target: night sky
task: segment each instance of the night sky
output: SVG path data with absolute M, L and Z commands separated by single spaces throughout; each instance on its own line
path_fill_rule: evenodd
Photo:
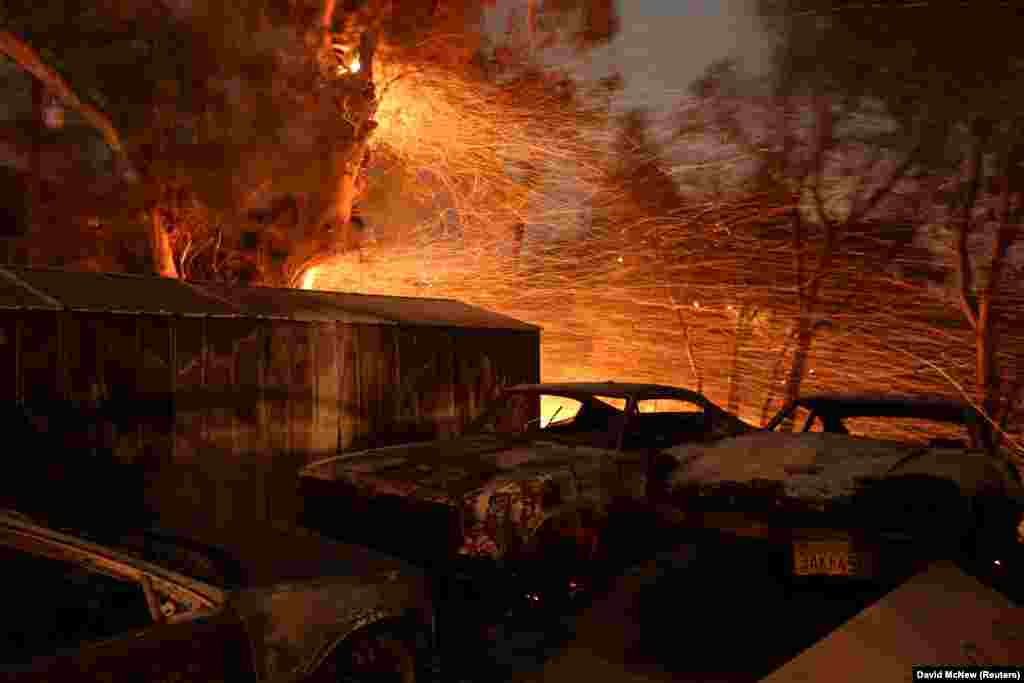
M 623 103 L 627 106 L 649 106 L 656 109 L 671 103 L 715 60 L 730 56 L 740 58 L 747 69 L 756 70 L 764 66 L 767 57 L 768 41 L 761 32 L 752 11 L 753 0 L 621 0 L 619 4 L 622 20 L 622 30 L 618 38 L 594 61 L 593 68 L 599 69 L 610 64 L 618 64 L 627 80 Z

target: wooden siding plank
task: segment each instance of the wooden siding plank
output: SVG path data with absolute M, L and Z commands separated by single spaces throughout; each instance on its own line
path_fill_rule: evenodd
M 314 457 L 323 457 L 338 451 L 339 423 L 340 377 L 338 369 L 338 345 L 337 341 L 341 324 L 331 323 L 315 325 L 316 340 L 314 348 L 314 378 L 315 382 L 314 419 L 312 447 Z

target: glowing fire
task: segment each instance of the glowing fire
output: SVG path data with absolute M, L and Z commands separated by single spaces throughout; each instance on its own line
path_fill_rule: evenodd
M 350 73 L 352 74 L 357 73 L 361 70 L 361 64 L 359 56 L 339 45 L 335 45 L 334 49 L 341 62 L 335 68 L 335 72 L 337 76 L 343 76 Z
M 581 405 L 580 402 L 570 398 L 548 395 L 541 395 L 541 428 L 546 427 L 555 420 L 564 420 L 572 418 L 578 411 Z
M 302 289 L 308 290 L 312 289 L 318 274 L 319 266 L 315 266 L 309 268 L 303 275 L 301 286 Z

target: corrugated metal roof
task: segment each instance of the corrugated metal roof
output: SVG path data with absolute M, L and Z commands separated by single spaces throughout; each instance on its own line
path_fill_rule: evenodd
M 495 329 L 507 329 L 535 331 L 540 328 L 515 319 L 451 299 L 400 297 L 343 293 L 316 290 L 282 289 L 263 287 L 234 287 L 210 283 L 195 283 L 195 286 L 232 302 L 253 315 L 311 321 L 342 321 Z
M 524 384 L 508 387 L 507 391 L 519 391 L 571 395 L 592 395 L 625 398 L 633 397 L 638 400 L 657 399 L 679 399 L 689 401 L 703 405 L 711 402 L 700 393 L 682 388 L 656 384 L 606 381 L 607 382 L 569 382 L 530 384 Z
M 216 283 L 191 283 L 169 278 L 6 266 L 0 268 L 0 309 L 31 309 L 226 317 L 247 316 L 305 321 L 336 321 L 378 324 L 399 324 L 537 331 L 538 327 L 454 300 L 399 297 L 260 287 L 237 287 Z
M 328 322 L 337 321 L 380 324 L 398 324 L 389 318 L 358 312 L 353 312 L 339 306 L 328 298 L 321 296 L 316 292 L 305 290 L 262 287 L 235 287 L 218 283 L 192 283 L 194 287 L 244 310 L 248 316 L 316 322 Z
M 221 301 L 178 280 L 165 278 L 123 274 L 96 273 L 43 268 L 8 267 L 0 268 L 0 289 L 0 305 L 10 302 L 16 304 L 19 299 L 31 295 L 47 305 L 8 305 L 7 308 L 40 308 L 100 312 L 166 314 L 201 316 L 238 316 L 241 310 L 225 301 Z
M 58 310 L 62 307 L 58 303 L 35 291 L 17 278 L 13 273 L 0 268 L 0 309 L 9 309 L 32 310 L 38 309 L 51 310 Z

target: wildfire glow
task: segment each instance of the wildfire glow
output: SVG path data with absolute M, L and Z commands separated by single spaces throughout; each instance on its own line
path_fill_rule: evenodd
M 302 279 L 301 288 L 308 290 L 312 289 L 318 274 L 319 266 L 312 266 L 304 274 Z
M 361 65 L 360 61 L 358 57 L 354 57 L 350 64 L 348 68 L 350 72 L 354 73 L 358 73 L 360 71 Z
M 543 100 L 544 89 L 528 94 L 501 92 L 426 66 L 411 70 L 379 58 L 373 63 L 380 100 L 371 145 L 383 152 L 375 158 L 399 160 L 407 181 L 402 187 L 403 209 L 415 206 L 417 210 L 388 217 L 390 231 L 376 244 L 326 260 L 303 275 L 303 287 L 371 294 L 452 298 L 535 324 L 543 329 L 541 376 L 542 381 L 598 380 L 649 381 L 702 389 L 713 400 L 756 425 L 776 411 L 793 351 L 793 322 L 799 313 L 792 287 L 794 258 L 790 241 L 752 238 L 740 227 L 762 215 L 742 203 L 728 210 L 732 224 L 720 228 L 704 215 L 714 197 L 667 215 L 639 215 L 621 199 L 622 189 L 608 184 L 601 170 L 607 160 L 594 152 L 614 141 L 598 129 L 574 136 L 575 119 L 557 103 Z M 906 316 L 904 310 L 932 311 L 937 305 L 930 290 L 885 290 L 884 304 L 848 317 L 816 337 L 803 390 L 893 391 L 900 393 L 948 394 L 946 378 L 915 358 L 944 358 L 952 376 L 973 365 L 959 329 L 935 328 L 932 315 Z M 574 411 L 550 399 L 541 403 L 541 424 L 568 418 Z M 756 270 L 778 274 L 776 285 L 749 286 L 740 275 Z M 606 228 L 587 224 L 588 205 L 601 212 L 608 204 Z M 695 238 L 707 252 L 703 258 L 664 258 L 692 252 Z M 837 275 L 828 283 L 837 297 L 846 286 Z M 687 151 L 688 138 L 683 137 L 669 153 Z M 671 171 L 681 175 L 689 169 L 687 158 Z M 865 298 L 859 286 L 845 295 Z

